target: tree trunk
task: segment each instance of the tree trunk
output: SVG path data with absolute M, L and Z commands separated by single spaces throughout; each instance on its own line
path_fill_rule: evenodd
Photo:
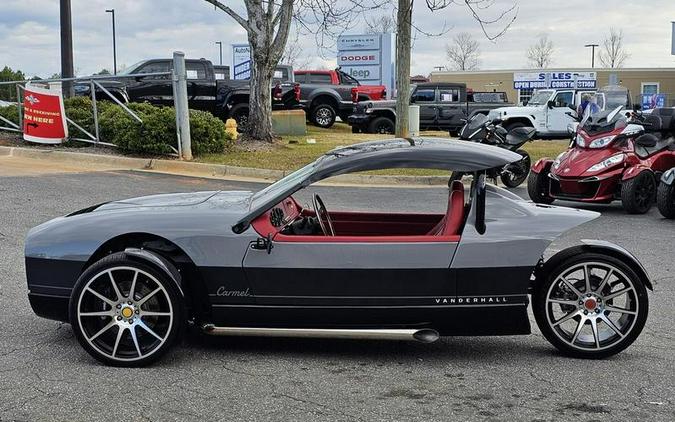
M 397 91 L 396 106 L 396 137 L 408 138 L 409 136 L 410 73 L 411 51 L 411 29 L 413 0 L 398 0 L 397 25 L 396 52 L 396 61 L 397 65 L 396 70 Z
M 249 124 L 247 130 L 248 136 L 256 140 L 268 142 L 273 142 L 274 138 L 272 127 L 272 102 L 271 93 L 275 64 L 270 62 L 268 58 L 262 55 L 259 55 L 253 58 L 255 64 L 251 68 L 251 78 L 249 104 Z

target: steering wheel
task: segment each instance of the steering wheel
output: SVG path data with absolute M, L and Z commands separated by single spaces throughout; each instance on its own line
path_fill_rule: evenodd
M 324 203 L 318 194 L 314 192 L 313 199 L 313 206 L 320 226 L 324 234 L 328 236 L 335 236 L 335 232 L 332 223 L 329 213 L 328 213 Z M 324 215 L 325 217 L 326 223 L 324 223 Z

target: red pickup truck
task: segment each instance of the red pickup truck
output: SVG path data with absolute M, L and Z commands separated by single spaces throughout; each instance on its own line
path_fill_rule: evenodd
M 298 70 L 294 71 L 295 82 L 300 84 L 300 105 L 305 109 L 309 121 L 320 127 L 327 128 L 333 125 L 337 116 L 346 122 L 348 116 L 352 113 L 355 100 L 362 101 L 380 100 L 386 98 L 386 87 L 382 85 L 362 85 L 357 80 L 339 69 L 332 70 Z

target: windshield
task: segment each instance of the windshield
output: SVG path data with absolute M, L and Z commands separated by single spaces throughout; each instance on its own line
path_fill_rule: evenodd
M 585 132 L 591 135 L 599 133 L 612 131 L 626 126 L 626 116 L 620 112 L 624 105 L 620 105 L 611 110 L 599 111 L 596 112 L 591 110 L 591 107 L 587 107 L 584 113 L 584 117 L 581 123 L 581 125 Z
M 118 75 L 125 75 L 132 74 L 141 64 L 146 62 L 145 60 L 141 60 L 127 67 L 123 70 L 117 72 Z
M 554 91 L 548 90 L 538 90 L 540 91 L 536 91 L 528 102 L 528 105 L 546 105 L 549 100 L 553 92 Z
M 475 116 L 471 118 L 467 124 L 467 128 L 472 131 L 477 129 L 483 126 L 488 120 L 488 116 L 484 114 L 476 114 Z
M 606 108 L 610 110 L 620 106 L 627 109 L 630 105 L 629 94 L 628 90 L 624 87 L 618 86 L 608 86 L 603 88 L 598 92 L 604 94 L 605 98 Z
M 285 198 L 287 192 L 294 189 L 293 187 L 299 184 L 313 172 L 315 168 L 324 156 L 311 163 L 288 175 L 264 189 L 254 194 L 252 198 L 251 209 L 255 209 L 262 205 L 271 201 L 279 201 Z M 279 197 L 282 193 L 284 197 Z

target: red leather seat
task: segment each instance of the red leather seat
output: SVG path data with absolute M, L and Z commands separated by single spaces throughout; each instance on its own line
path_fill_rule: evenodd
M 434 236 L 446 236 L 459 234 L 464 218 L 464 185 L 459 181 L 454 181 L 451 187 L 448 199 L 448 207 L 445 215 L 441 220 L 428 234 Z

